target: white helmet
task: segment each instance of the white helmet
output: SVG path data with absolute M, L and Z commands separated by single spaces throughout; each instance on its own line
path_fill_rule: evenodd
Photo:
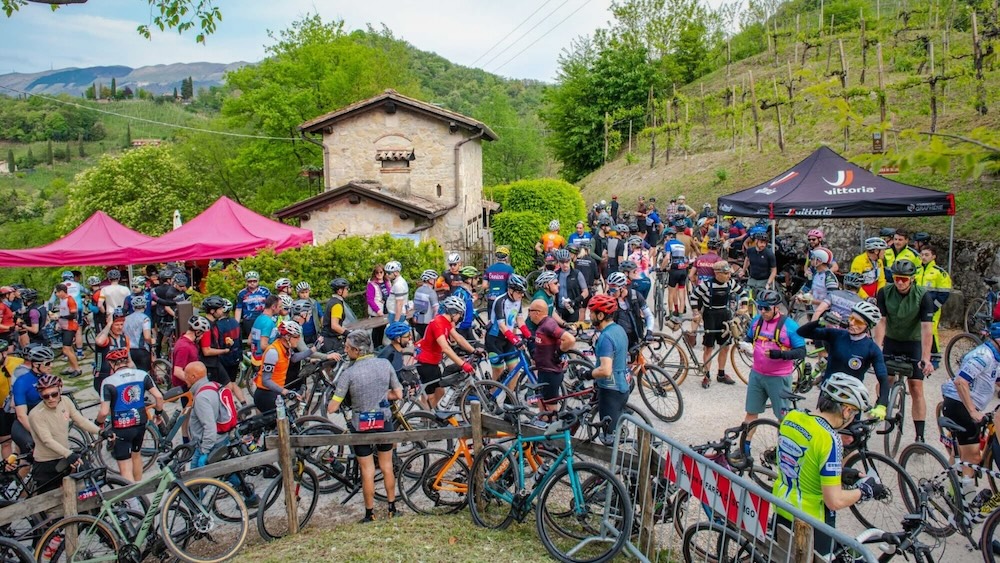
M 388 274 L 397 273 L 401 271 L 401 264 L 397 261 L 391 261 L 386 263 L 384 267 L 384 271 Z
M 882 315 L 879 308 L 875 305 L 867 301 L 859 301 L 853 305 L 852 312 L 864 319 L 870 328 L 874 327 L 881 319 Z
M 866 251 L 875 250 L 884 250 L 888 248 L 888 246 L 882 238 L 878 237 L 870 237 L 864 241 L 864 248 Z
M 279 291 L 284 288 L 291 289 L 292 283 L 290 279 L 282 277 L 278 279 L 275 283 L 275 290 Z
M 551 231 L 558 231 L 560 228 L 560 222 L 557 220 L 551 220 L 548 226 L 550 232 Z
M 625 287 L 628 283 L 628 276 L 621 272 L 614 272 L 608 276 L 607 281 L 608 286 L 620 287 Z
M 293 303 L 293 299 L 289 295 L 285 294 L 280 294 L 279 296 L 281 307 L 287 311 L 290 310 Z
M 558 280 L 558 276 L 554 273 L 550 271 L 545 271 L 538 275 L 534 282 L 535 286 L 540 288 L 545 286 L 554 281 Z
M 466 303 L 462 298 L 452 295 L 441 301 L 440 305 L 442 312 L 449 314 L 460 314 L 464 316 L 466 313 Z
M 871 407 L 870 399 L 868 391 L 861 380 L 842 372 L 835 372 L 829 376 L 823 384 L 821 390 L 836 402 L 853 406 L 863 412 L 868 411 Z
M 424 271 L 421 275 L 421 280 L 425 282 L 432 282 L 436 281 L 439 276 L 435 270 L 429 269 Z
M 278 327 L 279 335 L 284 336 L 286 335 L 294 337 L 302 336 L 302 327 L 297 321 L 287 320 L 281 323 Z
M 190 318 L 188 324 L 189 329 L 197 333 L 203 333 L 208 332 L 211 328 L 209 321 L 205 318 L 197 315 Z
M 460 263 L 462 259 L 459 253 L 452 253 L 447 256 L 447 265 L 454 265 Z

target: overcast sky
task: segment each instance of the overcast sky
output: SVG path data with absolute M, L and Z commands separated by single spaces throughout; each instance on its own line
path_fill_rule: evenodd
M 326 20 L 343 19 L 350 30 L 385 24 L 394 34 L 422 50 L 434 52 L 458 64 L 478 67 L 504 76 L 554 81 L 559 53 L 577 36 L 591 34 L 596 28 L 608 26 L 610 0 L 400 0 L 396 1 L 332 0 L 215 0 L 224 17 L 205 45 L 195 44 L 194 33 L 156 33 L 150 41 L 136 34 L 136 27 L 151 20 L 147 0 L 91 0 L 84 4 L 65 6 L 53 12 L 47 5 L 30 3 L 8 19 L 0 13 L 0 74 L 11 72 L 37 72 L 54 68 L 120 65 L 133 67 L 180 62 L 213 62 L 258 61 L 264 56 L 264 46 L 270 43 L 267 30 L 279 31 L 309 13 L 317 12 Z

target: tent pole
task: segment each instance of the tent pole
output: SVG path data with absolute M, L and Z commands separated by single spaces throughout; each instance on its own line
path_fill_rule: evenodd
M 134 279 L 133 265 L 129 263 L 128 268 L 128 273 L 129 287 L 131 287 L 131 280 Z
M 949 248 L 948 267 L 948 271 L 950 277 L 952 273 L 953 256 L 954 250 L 954 237 L 955 219 L 955 215 L 952 214 L 950 224 Z
M 859 221 L 860 229 L 860 235 L 861 249 L 864 250 L 865 230 L 864 219 L 860 217 Z

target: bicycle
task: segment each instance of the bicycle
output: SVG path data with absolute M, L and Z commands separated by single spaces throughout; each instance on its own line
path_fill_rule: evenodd
M 905 411 L 908 391 L 906 380 L 913 375 L 913 362 L 909 357 L 889 355 L 884 358 L 890 382 L 890 386 L 886 408 L 886 426 L 880 434 L 883 434 L 884 450 L 889 457 L 895 457 L 900 447 L 906 415 Z
M 962 361 L 967 354 L 988 339 L 988 332 L 985 328 L 977 332 L 966 332 L 957 334 L 950 339 L 944 350 L 945 367 L 949 377 L 953 379 L 958 373 L 961 367 Z
M 918 489 L 918 508 L 914 513 L 905 515 L 902 520 L 902 532 L 885 532 L 881 529 L 873 528 L 867 529 L 855 538 L 861 544 L 885 544 L 880 546 L 882 552 L 876 560 L 880 563 L 886 563 L 901 554 L 905 560 L 909 560 L 908 555 L 912 556 L 915 563 L 935 563 L 933 553 L 937 546 L 923 543 L 920 538 L 926 528 L 929 515 L 928 490 L 923 486 Z M 842 546 L 830 556 L 830 561 L 836 562 L 841 561 L 852 562 L 857 560 L 855 551 L 846 546 Z
M 522 522 L 535 510 L 536 527 L 543 544 L 551 556 L 560 561 L 607 561 L 620 553 L 631 531 L 633 515 L 632 503 L 623 484 L 608 470 L 596 464 L 575 462 L 569 428 L 585 413 L 582 409 L 561 413 L 558 421 L 550 425 L 543 436 L 523 437 L 519 415 L 529 410 L 525 405 L 505 405 L 503 409 L 506 419 L 516 426 L 515 438 L 504 446 L 493 444 L 482 450 L 473 463 L 468 492 L 468 502 L 474 523 L 485 528 L 504 529 L 515 520 Z M 526 445 L 551 440 L 562 441 L 562 449 L 551 465 L 536 472 L 530 490 L 526 481 L 525 452 Z
M 272 479 L 261 498 L 261 503 L 256 515 L 257 529 L 261 537 L 267 541 L 278 539 L 288 534 L 288 525 L 287 508 L 283 491 L 283 480 L 280 474 Z M 298 526 L 300 530 L 307 525 L 315 511 L 319 498 L 319 479 L 315 471 L 307 465 L 301 452 L 297 450 L 293 464 L 294 495 L 296 499 Z
M 998 285 L 1000 285 L 1000 277 L 982 277 L 983 282 L 987 285 L 987 293 L 982 297 L 976 297 L 970 299 L 965 311 L 964 328 L 967 333 L 977 334 L 986 329 L 994 320 L 994 312 L 1000 299 L 1000 293 L 998 293 Z
M 64 517 L 53 524 L 40 538 L 35 550 L 35 557 L 40 563 L 71 557 L 77 562 L 118 560 L 139 561 L 156 552 L 160 541 L 173 556 L 192 563 L 212 563 L 232 557 L 245 543 L 248 529 L 248 512 L 242 499 L 227 483 L 211 478 L 180 479 L 176 473 L 183 461 L 177 456 L 169 456 L 163 461 L 161 471 L 150 479 L 158 484 L 149 508 L 143 515 L 130 513 L 120 502 L 131 497 L 130 491 L 106 499 L 98 489 L 97 494 L 101 501 L 97 516 L 83 515 Z M 105 468 L 93 468 L 72 475 L 74 479 L 91 481 Z M 136 530 L 133 520 L 140 515 L 142 520 Z M 153 520 L 159 514 L 158 526 Z
M 703 365 L 700 353 L 696 353 L 694 348 L 697 344 L 697 330 L 682 330 L 682 338 L 678 339 L 667 335 L 662 336 L 661 346 L 657 353 L 662 359 L 656 365 L 669 375 L 679 387 L 686 378 L 689 371 L 693 369 L 700 376 L 709 375 L 706 367 L 724 350 L 721 346 L 717 346 L 709 357 L 707 363 Z M 723 331 L 723 338 L 728 335 L 739 336 L 746 332 L 743 316 L 739 316 L 726 322 Z M 739 378 L 746 383 L 749 375 L 740 370 L 736 364 L 738 346 L 731 344 L 728 351 L 731 365 Z

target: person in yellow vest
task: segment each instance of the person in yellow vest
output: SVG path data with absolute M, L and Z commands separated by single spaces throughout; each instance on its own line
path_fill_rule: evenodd
M 896 229 L 889 247 L 885 252 L 884 261 L 887 269 L 891 269 L 896 260 L 904 259 L 909 260 L 915 264 L 920 263 L 919 255 L 913 249 L 908 246 L 909 242 L 908 233 L 902 229 Z
M 918 268 L 914 281 L 915 285 L 926 288 L 931 295 L 937 308 L 933 320 L 933 337 L 932 362 L 937 369 L 940 359 L 940 345 L 938 329 L 941 315 L 941 309 L 949 297 L 952 287 L 952 283 L 949 273 L 936 264 L 937 253 L 935 247 L 926 243 L 920 253 L 921 267 Z
M 14 371 L 23 363 L 23 359 L 7 353 L 10 344 L 5 339 L 0 339 L 0 405 L 7 406 L 13 381 Z M 13 451 L 13 443 L 10 439 L 10 431 L 15 417 L 12 404 L 8 413 L 5 408 L 0 408 L 0 447 L 5 460 Z
M 260 412 L 264 413 L 275 410 L 275 403 L 278 396 L 287 397 L 298 397 L 295 392 L 285 388 L 292 352 L 295 348 L 301 335 L 301 325 L 295 321 L 289 321 L 282 322 L 278 327 L 278 337 L 264 352 L 261 368 L 254 380 L 256 387 L 254 394 L 254 404 Z
M 864 252 L 854 257 L 851 263 L 849 272 L 859 274 L 861 278 L 861 285 L 858 291 L 860 297 L 867 300 L 875 297 L 878 291 L 886 285 L 885 269 L 883 265 L 882 255 L 888 247 L 881 237 L 871 237 L 864 241 Z

